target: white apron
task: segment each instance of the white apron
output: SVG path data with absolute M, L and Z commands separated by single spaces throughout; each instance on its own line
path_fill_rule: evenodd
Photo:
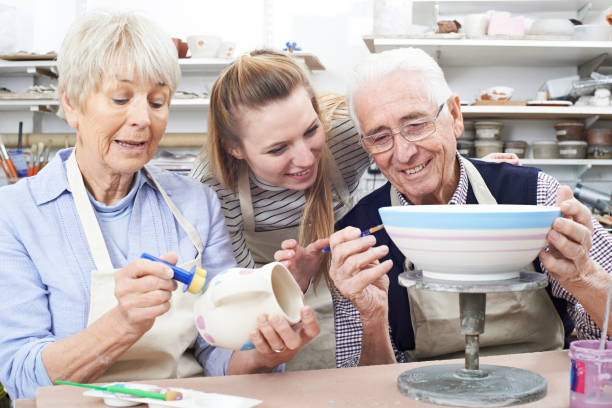
M 335 350 L 334 315 L 331 294 L 324 279 L 320 279 L 316 287 L 311 286 L 305 294 L 304 302 L 313 308 L 320 324 L 320 334 L 301 349 L 291 361 L 286 364 L 286 370 L 291 371 L 297 370 L 335 368 Z M 275 252 L 281 248 L 282 241 L 289 239 L 297 239 L 299 226 L 266 231 L 255 231 L 255 219 L 253 209 L 249 179 L 248 169 L 243 168 L 240 174 L 238 185 L 238 190 L 243 222 L 243 229 L 246 241 L 255 263 L 259 266 L 273 261 Z M 336 164 L 332 159 L 328 163 L 331 175 L 332 185 L 342 201 L 346 204 L 345 208 L 350 210 L 351 198 L 348 188 Z
M 188 293 L 184 293 L 179 282 L 179 287 L 172 294 L 170 311 L 161 316 L 157 317 L 153 326 L 115 362 L 109 368 L 97 381 L 101 382 L 143 380 L 193 376 L 202 373 L 202 368 L 191 352 L 186 350 L 195 343 L 197 331 L 193 322 L 193 305 L 198 296 Z M 73 151 L 66 164 L 69 184 L 71 188 L 76 207 L 96 268 L 91 274 L 91 290 L 88 325 L 92 323 L 118 304 L 114 294 L 115 283 L 114 278 L 115 268 L 113 268 L 103 236 L 90 201 Z M 186 232 L 197 250 L 197 257 L 192 261 L 179 265 L 188 270 L 196 264 L 200 268 L 203 245 L 195 228 L 186 220 L 148 170 L 144 168 L 146 175 L 160 192 L 171 211 L 181 226 Z
M 564 329 L 560 318 L 545 288 L 532 291 L 497 293 L 487 294 L 485 330 L 479 337 L 481 355 L 520 353 L 560 349 L 564 346 Z M 415 350 L 406 352 L 406 359 L 411 360 L 438 358 L 455 358 L 464 355 L 465 347 L 465 339 L 460 330 L 459 305 L 459 293 L 453 293 L 418 290 L 413 287 L 408 290 L 412 323 L 415 336 Z M 477 169 L 469 160 L 462 159 L 478 204 L 497 204 Z M 391 187 L 391 205 L 401 205 L 396 189 Z M 410 260 L 406 259 L 405 270 L 411 267 Z

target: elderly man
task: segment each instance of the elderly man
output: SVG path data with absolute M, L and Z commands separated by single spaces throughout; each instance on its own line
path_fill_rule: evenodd
M 579 338 L 596 338 L 600 336 L 608 284 L 612 278 L 612 239 L 591 216 L 589 210 L 575 199 L 568 187 L 561 187 L 553 177 L 533 168 L 462 159 L 457 153 L 456 140 L 464 130 L 458 95 L 451 93 L 440 67 L 424 51 L 407 48 L 370 55 L 355 71 L 348 96 L 352 117 L 360 132 L 362 144 L 389 182 L 360 201 L 337 225 L 337 231 L 330 239 L 332 254 L 330 276 L 338 290 L 334 299 L 336 325 L 337 363 L 339 367 L 389 363 L 414 358 L 433 358 L 464 350 L 463 339 L 459 331 L 457 299 L 436 292 L 408 291 L 398 284 L 398 275 L 411 266 L 384 231 L 360 239 L 360 231 L 381 223 L 377 209 L 391 205 L 464 204 L 516 204 L 559 205 L 564 217 L 556 219 L 547 237 L 548 249 L 541 252 L 534 263 L 536 270 L 549 274 L 550 287 L 534 292 L 488 296 L 486 330 L 480 341 L 494 352 L 523 352 L 559 348 L 566 344 L 569 332 L 575 327 Z

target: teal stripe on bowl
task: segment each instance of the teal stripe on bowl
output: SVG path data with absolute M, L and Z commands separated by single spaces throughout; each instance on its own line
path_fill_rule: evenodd
M 393 207 L 384 207 L 379 209 L 379 213 L 385 226 L 397 227 L 431 229 L 476 229 L 480 230 L 538 228 L 550 228 L 554 219 L 561 216 L 560 210 L 556 207 L 550 207 L 549 211 L 542 210 L 531 212 L 485 212 L 481 213 L 475 212 L 464 213 L 456 212 L 423 212 L 415 211 L 405 212 L 399 211 Z

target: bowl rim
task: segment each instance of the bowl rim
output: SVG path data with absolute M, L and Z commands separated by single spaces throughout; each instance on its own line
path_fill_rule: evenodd
M 414 213 L 420 212 L 433 213 L 441 213 L 445 212 L 454 214 L 461 213 L 471 214 L 478 213 L 500 214 L 507 213 L 555 213 L 560 211 L 559 206 L 549 206 L 522 204 L 465 204 L 461 205 L 453 204 L 430 204 L 426 205 L 389 206 L 379 208 L 379 211 L 396 211 Z

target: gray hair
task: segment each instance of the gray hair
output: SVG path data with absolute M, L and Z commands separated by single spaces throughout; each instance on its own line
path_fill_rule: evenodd
M 113 75 L 124 71 L 133 72 L 140 80 L 166 84 L 170 89 L 171 96 L 176 89 L 180 76 L 177 50 L 171 39 L 159 25 L 144 17 L 132 12 L 104 10 L 93 10 L 78 18 L 71 26 L 62 43 L 57 59 L 59 78 L 58 89 L 64 91 L 71 103 L 80 109 L 91 92 L 99 90 L 104 76 Z M 60 108 L 59 116 L 64 117 Z
M 452 93 L 445 79 L 443 71 L 433 58 L 421 49 L 409 47 L 390 50 L 375 54 L 371 54 L 362 62 L 356 66 L 349 81 L 347 95 L 347 100 L 351 117 L 357 130 L 361 133 L 359 122 L 354 109 L 354 97 L 364 84 L 381 79 L 392 73 L 399 71 L 417 72 L 422 74 L 425 88 L 428 93 L 428 97 L 433 104 L 440 105 L 449 99 Z

